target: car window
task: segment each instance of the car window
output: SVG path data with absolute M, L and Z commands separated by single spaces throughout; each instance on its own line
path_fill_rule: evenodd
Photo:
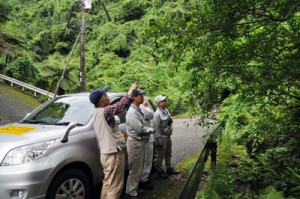
M 94 108 L 94 104 L 90 103 L 88 98 L 83 96 L 67 96 L 65 97 L 57 98 L 48 103 L 47 103 L 36 111 L 29 115 L 23 122 L 35 123 L 39 123 L 59 125 L 59 124 L 66 125 L 72 122 L 76 122 L 83 125 L 87 123 L 91 118 L 93 114 Z

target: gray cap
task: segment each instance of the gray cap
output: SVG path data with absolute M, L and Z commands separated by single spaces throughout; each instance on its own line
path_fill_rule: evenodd
M 137 96 L 143 94 L 147 93 L 146 92 L 146 91 L 140 89 L 136 89 L 135 91 L 134 89 L 133 96 Z

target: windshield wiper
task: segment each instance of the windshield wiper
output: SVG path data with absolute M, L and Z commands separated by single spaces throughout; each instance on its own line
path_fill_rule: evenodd
M 70 124 L 70 122 L 58 122 L 60 123 L 56 123 L 53 125 L 57 125 L 66 126 Z M 82 126 L 84 125 L 79 123 L 75 126 Z
M 39 120 L 22 120 L 24 121 L 20 121 L 20 123 L 24 123 L 37 124 L 50 124 L 50 123 L 45 121 Z

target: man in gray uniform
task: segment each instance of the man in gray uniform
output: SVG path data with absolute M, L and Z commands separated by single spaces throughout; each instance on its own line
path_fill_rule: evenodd
M 133 94 L 133 102 L 127 112 L 126 117 L 126 127 L 128 132 L 127 147 L 128 159 L 129 175 L 127 181 L 126 190 L 126 194 L 127 198 L 137 198 L 138 194 L 138 188 L 139 182 L 141 178 L 142 173 L 145 154 L 145 148 L 147 143 L 149 139 L 149 136 L 155 132 L 155 129 L 145 125 L 144 117 L 139 106 L 143 103 L 145 91 L 137 89 Z
M 166 100 L 167 96 L 158 95 L 154 100 L 155 102 L 158 106 L 158 108 L 154 114 L 153 123 L 153 125 L 156 130 L 155 139 L 157 147 L 157 158 L 155 162 L 155 166 L 158 172 L 158 177 L 161 178 L 165 179 L 170 175 L 174 174 L 178 174 L 178 172 L 174 170 L 171 166 L 172 148 L 172 142 L 171 137 L 173 129 L 172 125 L 173 121 L 169 112 L 167 108 L 166 107 L 167 105 Z M 166 169 L 166 173 L 165 174 L 164 169 L 162 165 L 163 161 L 164 160 L 165 160 Z
M 149 179 L 150 172 L 151 174 L 153 160 L 154 148 L 154 134 L 151 134 L 149 138 L 149 140 L 146 144 L 145 155 L 144 161 L 143 170 L 141 178 L 139 185 L 139 188 L 142 189 L 153 190 L 154 188 L 153 184 L 150 178 Z M 154 110 L 149 105 L 147 101 L 147 100 L 144 99 L 144 102 L 140 106 L 142 112 L 146 123 L 144 124 L 149 127 L 153 127 L 153 118 Z

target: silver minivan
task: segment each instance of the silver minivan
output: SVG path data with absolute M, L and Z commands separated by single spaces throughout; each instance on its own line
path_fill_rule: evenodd
M 81 93 L 59 96 L 44 103 L 19 122 L 6 125 L 0 127 L 0 199 L 58 199 L 63 198 L 90 199 L 92 190 L 103 178 L 103 174 L 99 156 L 99 151 L 93 129 L 92 118 L 94 106 L 89 100 L 89 93 Z M 108 93 L 112 105 L 120 100 L 124 94 L 120 93 Z M 126 109 L 118 115 L 120 124 L 124 126 L 125 121 Z

